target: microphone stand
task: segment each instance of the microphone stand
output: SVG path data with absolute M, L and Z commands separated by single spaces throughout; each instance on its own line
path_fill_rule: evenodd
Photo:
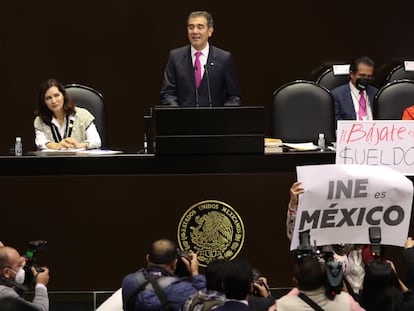
M 209 106 L 212 107 L 212 103 L 211 92 L 210 86 L 209 75 L 207 67 L 207 64 L 205 64 L 204 67 L 207 81 L 208 97 L 209 102 Z
M 196 83 L 195 75 L 194 74 L 195 88 L 195 95 L 196 107 L 199 107 L 199 96 L 198 89 Z M 194 65 L 194 73 L 196 73 L 197 69 L 196 65 L 195 67 Z

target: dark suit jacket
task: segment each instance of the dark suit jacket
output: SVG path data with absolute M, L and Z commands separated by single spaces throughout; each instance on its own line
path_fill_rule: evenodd
M 256 311 L 244 303 L 243 303 L 236 301 L 227 301 L 222 305 L 214 309 L 214 311 Z
M 210 45 L 209 53 L 206 66 L 200 86 L 198 90 L 196 89 L 194 68 L 192 63 L 191 50 L 190 44 L 187 46 L 172 50 L 169 57 L 164 73 L 164 80 L 161 92 L 161 100 L 164 105 L 178 106 L 182 107 L 205 106 L 219 106 L 228 105 L 235 106 L 240 105 L 240 93 L 239 86 L 231 53 Z
M 335 103 L 335 108 L 336 120 L 355 120 L 357 119 L 352 97 L 349 82 L 343 85 L 336 88 L 331 91 L 334 97 Z M 378 90 L 378 89 L 372 86 L 368 85 L 367 89 L 367 93 L 369 100 L 372 113 L 374 112 L 373 107 L 374 98 Z

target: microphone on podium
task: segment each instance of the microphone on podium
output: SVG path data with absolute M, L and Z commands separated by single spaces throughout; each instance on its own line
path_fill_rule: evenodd
M 208 98 L 209 102 L 209 106 L 212 107 L 211 88 L 210 90 L 210 86 L 209 75 L 207 65 L 206 63 L 204 66 L 207 82 Z

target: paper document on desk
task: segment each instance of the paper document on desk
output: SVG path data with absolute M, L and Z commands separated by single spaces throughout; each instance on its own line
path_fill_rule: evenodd
M 280 147 L 284 144 L 283 143 L 281 139 L 271 138 L 265 138 L 265 142 L 264 140 L 265 147 Z
M 40 154 L 43 155 L 53 155 L 59 156 L 66 155 L 109 155 L 122 153 L 122 151 L 112 150 L 91 149 L 79 148 L 70 148 L 66 149 L 49 149 L 41 150 Z
M 63 155 L 76 155 L 78 152 L 86 150 L 83 148 L 69 148 L 67 149 L 45 149 L 40 151 L 41 154 L 44 155 L 58 155 L 56 156 Z
M 320 149 L 319 147 L 315 145 L 311 142 L 307 142 L 309 143 L 283 143 L 283 145 L 293 150 L 294 151 L 311 151 Z
M 113 150 L 109 150 L 93 149 L 88 149 L 90 150 L 85 150 L 78 152 L 78 154 L 85 155 L 105 155 L 118 154 L 123 152 L 121 151 Z

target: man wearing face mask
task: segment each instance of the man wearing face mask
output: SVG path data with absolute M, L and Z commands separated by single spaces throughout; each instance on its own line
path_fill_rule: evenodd
M 372 86 L 371 84 L 373 80 L 374 72 L 374 62 L 368 57 L 364 56 L 355 60 L 350 67 L 350 82 L 344 85 L 338 87 L 332 90 L 332 93 L 334 97 L 335 103 L 336 120 L 373 120 L 373 101 L 378 89 Z
M 3 246 L 5 247 L 0 247 L 0 300 L 4 298 L 13 298 L 20 301 L 32 309 L 41 311 L 45 311 L 49 310 L 49 300 L 46 286 L 49 280 L 49 272 L 47 268 L 43 268 L 43 272 L 39 272 L 32 268 L 32 271 L 35 278 L 35 294 L 32 302 L 24 300 L 18 293 L 24 291 L 25 287 L 23 284 L 25 279 L 25 271 L 23 268 L 25 264 L 25 259 L 21 257 L 17 250 L 11 247 Z

